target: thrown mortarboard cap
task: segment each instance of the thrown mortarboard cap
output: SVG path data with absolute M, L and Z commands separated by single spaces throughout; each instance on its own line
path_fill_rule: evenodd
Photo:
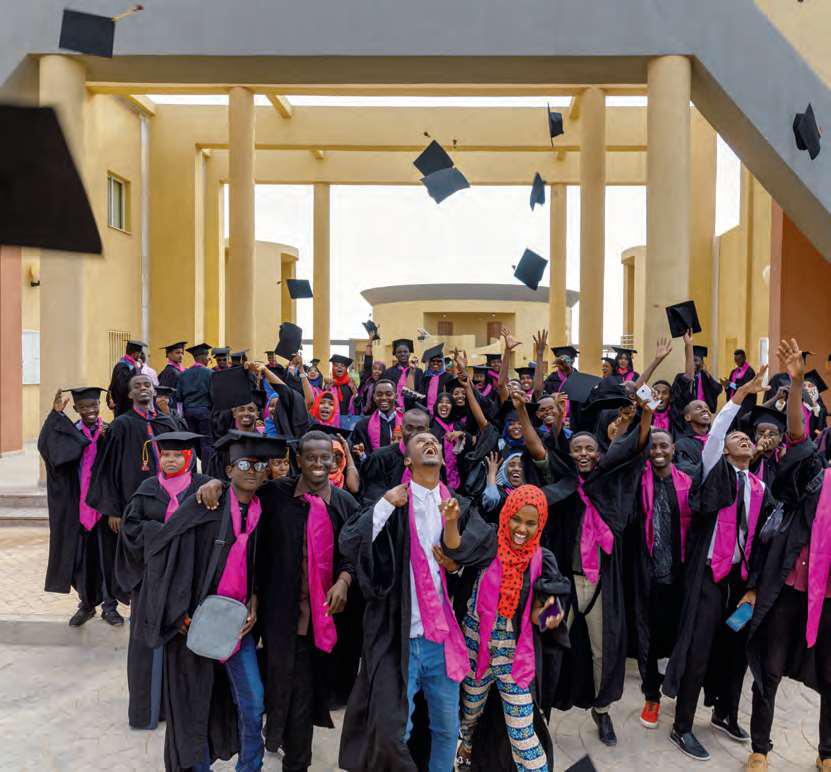
M 819 392 L 822 393 L 826 391 L 828 387 L 826 383 L 815 368 L 805 374 L 804 379 L 814 384 Z
M 701 345 L 693 345 L 693 351 L 694 355 L 702 359 L 708 357 L 708 347 Z
M 73 160 L 54 110 L 48 107 L 27 107 L 3 105 L 0 109 L 0 141 L 7 150 L 0 157 L 0 244 L 34 247 L 82 253 L 101 254 L 102 246 L 98 230 L 83 183 Z
M 226 410 L 255 402 L 252 392 L 251 383 L 247 371 L 242 367 L 238 366 L 214 371 L 211 376 L 211 393 L 213 408 L 217 410 Z
M 353 359 L 339 354 L 335 354 L 330 357 L 329 362 L 333 364 L 340 364 L 348 368 L 353 363 Z
M 190 347 L 185 350 L 194 357 L 200 356 L 206 354 L 211 350 L 211 345 L 203 342 Z
M 204 435 L 186 431 L 174 431 L 157 435 L 154 439 L 160 450 L 187 450 L 195 447 Z
M 229 462 L 233 463 L 241 458 L 269 459 L 284 456 L 288 445 L 288 438 L 282 436 L 272 437 L 262 435 L 256 432 L 247 432 L 231 429 L 227 434 L 215 441 L 214 446 L 216 450 L 228 450 Z
M 453 167 L 445 169 L 441 169 L 423 177 L 421 181 L 427 189 L 428 193 L 438 204 L 453 194 L 463 189 L 469 188 L 470 184 L 459 169 Z
M 561 358 L 565 356 L 570 358 L 572 362 L 575 360 L 579 353 L 578 349 L 570 345 L 552 347 L 551 350 L 555 357 Z
M 573 765 L 564 771 L 566 772 L 598 772 L 588 755 L 586 755 L 580 759 Z
M 276 354 L 286 359 L 291 359 L 300 349 L 302 345 L 302 329 L 293 323 L 288 322 L 284 322 L 280 325 L 278 341 L 275 351 Z
M 111 17 L 65 9 L 63 15 L 59 41 L 60 48 L 86 54 L 111 58 L 113 54 L 115 20 Z
M 413 340 L 409 339 L 397 339 L 393 341 L 393 353 L 402 345 L 406 346 L 411 353 L 414 347 Z
M 547 105 L 547 119 L 549 135 L 552 139 L 564 133 L 564 126 L 562 113 L 552 111 L 549 105 Z
M 165 350 L 165 352 L 169 354 L 172 351 L 178 348 L 183 348 L 188 341 L 178 341 L 178 342 L 159 347 Z
M 214 347 L 211 352 L 213 356 L 228 356 L 230 352 L 230 347 Z
M 816 121 L 812 105 L 809 103 L 804 113 L 796 113 L 793 123 L 793 130 L 797 148 L 802 151 L 807 150 L 811 159 L 815 159 L 819 154 L 821 149 L 820 144 L 820 139 L 821 133 Z
M 582 403 L 586 402 L 595 386 L 601 382 L 601 378 L 590 374 L 582 373 L 574 371 L 568 378 L 562 390 L 572 402 Z
M 533 210 L 537 204 L 542 205 L 545 203 L 545 182 L 539 173 L 540 172 L 536 172 L 532 184 L 530 198 L 530 207 Z
M 444 342 L 425 350 L 420 361 L 427 364 L 434 358 L 443 358 Z
M 313 366 L 316 367 L 320 364 L 320 359 L 318 358 L 314 358 L 310 360 L 309 365 L 309 366 Z
M 531 289 L 536 291 L 538 288 L 548 261 L 529 249 L 526 249 L 521 258 L 514 271 L 514 276 Z
M 378 334 L 379 328 L 372 320 L 368 320 L 362 324 L 367 333 L 371 336 L 371 340 L 380 340 L 380 336 Z
M 303 279 L 287 279 L 286 281 L 290 297 L 294 300 L 301 299 L 308 299 L 313 298 L 313 294 L 309 280 Z
M 755 405 L 743 423 L 754 430 L 759 424 L 768 423 L 776 426 L 780 433 L 785 431 L 787 418 L 785 413 L 774 408 L 761 405 Z
M 694 301 L 691 300 L 666 307 L 666 312 L 672 338 L 683 337 L 687 330 L 691 330 L 693 334 L 698 333 L 702 331 Z
M 432 140 L 429 144 L 416 159 L 413 163 L 423 176 L 427 177 L 438 171 L 452 168 L 454 164 L 450 156 L 436 140 Z
M 77 387 L 64 390 L 63 391 L 71 393 L 74 402 L 82 400 L 100 400 L 100 393 L 107 390 L 100 387 Z

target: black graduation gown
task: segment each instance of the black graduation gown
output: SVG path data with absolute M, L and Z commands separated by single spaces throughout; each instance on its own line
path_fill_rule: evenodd
M 736 471 L 723 455 L 702 483 L 703 467 L 699 466 L 695 473 L 689 496 L 692 519 L 686 538 L 686 564 L 683 603 L 681 613 L 681 628 L 667 668 L 662 687 L 663 693 L 670 697 L 676 697 L 687 665 L 689 651 L 698 622 L 698 610 L 705 573 L 712 570 L 707 564 L 707 556 L 720 509 L 732 505 L 736 495 Z M 765 498 L 758 518 L 750 560 L 748 585 L 752 587 L 753 577 L 760 563 L 760 554 L 763 550 L 758 549 L 758 534 L 773 506 L 773 498 L 766 486 Z M 711 655 L 707 678 L 705 684 L 705 704 L 711 704 L 706 693 L 713 676 L 713 663 L 717 664 L 718 656 Z
M 40 432 L 37 447 L 46 467 L 47 499 L 50 532 L 49 551 L 44 588 L 45 592 L 69 593 L 71 586 L 78 592 L 83 602 L 94 607 L 103 601 L 102 578 L 106 580 L 116 597 L 125 598 L 112 581 L 112 563 L 115 552 L 116 537 L 109 527 L 106 518 L 101 518 L 90 532 L 80 525 L 80 464 L 83 451 L 89 444 L 89 440 L 64 413 L 50 411 Z M 93 473 L 100 462 L 106 435 L 104 430 L 97 440 L 98 448 Z
M 688 403 L 697 399 L 697 379 L 701 377 L 704 399 L 712 413 L 716 411 L 718 397 L 723 390 L 722 386 L 711 374 L 700 371 L 694 374 L 693 380 L 688 379 L 685 373 L 677 373 L 671 388 L 671 405 L 676 413 L 676 420 L 682 420 L 681 414 Z
M 131 410 L 132 406 L 132 402 L 129 396 L 129 380 L 139 372 L 136 368 L 124 361 L 118 361 L 113 369 L 108 390 L 114 404 L 114 415 L 117 417 Z
M 142 449 L 148 438 L 147 422 L 132 409 L 117 418 L 110 426 L 103 452 L 96 461 L 87 499 L 88 504 L 103 514 L 121 518 L 131 498 L 143 480 L 157 474 L 156 457 L 151 445 L 147 447 L 149 470 L 142 470 Z M 172 418 L 158 413 L 150 422 L 154 436 L 179 429 Z
M 776 450 L 768 456 L 762 456 L 749 466 L 751 472 L 762 479 L 768 489 L 772 488 L 775 479 L 781 462 L 781 456 L 778 460 Z M 780 447 L 779 452 L 784 452 L 784 448 Z
M 397 364 L 392 367 L 385 370 L 382 376 L 383 379 L 392 381 L 396 388 L 404 368 Z M 426 384 L 424 381 L 424 372 L 420 369 L 416 367 L 414 377 L 413 390 L 420 393 L 426 393 Z M 411 399 L 405 399 L 405 408 L 410 409 L 414 404 Z
M 701 462 L 703 447 L 703 443 L 689 434 L 686 434 L 677 438 L 675 442 L 675 448 L 674 463 L 681 470 L 691 476 L 695 474 Z
M 759 543 L 762 560 L 755 583 L 757 595 L 753 616 L 749 624 L 747 650 L 748 662 L 756 684 L 763 698 L 767 700 L 764 661 L 765 649 L 775 642 L 766 639 L 762 625 L 779 596 L 802 549 L 810 541 L 811 531 L 822 486 L 813 481 L 822 471 L 822 461 L 811 442 L 804 442 L 791 448 L 783 458 L 773 488 L 773 493 L 781 499 L 784 507 L 781 526 L 771 534 L 767 543 Z M 819 692 L 821 683 L 815 647 L 808 648 L 803 627 L 786 643 L 790 644 L 784 674 Z M 807 624 L 807 594 L 806 592 L 805 619 Z
M 197 502 L 195 496 L 187 498 L 166 525 L 148 521 L 145 535 L 145 571 L 137 601 L 132 611 L 131 623 L 137 626 L 136 637 L 150 648 L 165 645 L 164 666 L 163 709 L 166 717 L 165 754 L 165 770 L 185 770 L 203 761 L 204 744 L 207 739 L 211 759 L 229 759 L 239 751 L 237 712 L 224 666 L 213 660 L 195 655 L 186 647 L 186 637 L 178 632 L 185 615 L 192 616 L 200 599 L 199 595 L 223 518 L 230 519 L 229 497 L 226 489 L 216 510 L 208 510 Z M 216 573 L 209 588 L 209 594 L 215 592 L 235 537 L 229 521 Z M 249 592 L 253 589 L 254 558 L 260 525 L 247 543 Z
M 177 385 L 180 373 L 180 370 L 168 363 L 158 375 L 159 385 L 175 389 Z
M 756 376 L 756 371 L 751 367 L 748 368 L 744 375 L 737 378 L 731 382 L 735 383 L 736 389 L 729 386 L 725 389 L 725 394 L 727 401 L 731 400 L 734 393 L 739 387 L 753 380 Z M 742 402 L 738 415 L 741 416 L 750 412 L 757 403 L 757 394 L 749 394 Z M 735 367 L 730 373 L 731 377 L 735 371 Z
M 290 437 L 298 438 L 310 430 L 311 422 L 303 395 L 287 385 L 278 384 L 271 386 L 279 398 L 274 420 L 275 428 L 279 434 Z
M 380 447 L 375 449 L 371 446 L 369 435 L 369 429 L 370 415 L 359 420 L 356 424 L 350 436 L 351 445 L 363 444 L 365 452 L 368 456 L 380 448 L 390 445 L 394 423 L 386 421 L 381 417 L 379 421 L 380 434 L 379 439 L 380 443 Z
M 345 559 L 354 567 L 359 585 L 366 602 L 364 617 L 362 663 L 346 710 L 340 743 L 339 766 L 350 772 L 412 772 L 426 768 L 426 764 L 417 764 L 410 752 L 415 748 L 423 752 L 426 729 L 415 714 L 413 732 L 407 747 L 402 740 L 408 715 L 407 685 L 411 608 L 409 571 L 410 555 L 408 507 L 398 508 L 390 516 L 376 539 L 372 540 L 374 502 L 354 516 L 340 532 L 339 547 Z M 459 498 L 461 513 L 459 524 L 463 533 L 471 507 L 469 499 Z
M 115 561 L 115 574 L 120 586 L 131 595 L 133 607 L 138 597 L 145 568 L 144 555 L 152 536 L 163 523 L 170 498 L 155 476 L 143 481 L 130 501 L 124 514 L 119 535 Z M 136 637 L 136 625 L 131 623 L 127 663 L 129 696 L 128 717 L 130 726 L 137 728 L 148 728 L 153 722 L 154 655 L 152 650 Z M 194 473 L 190 485 L 177 498 L 181 503 L 211 478 Z M 156 690 L 161 687 L 161 671 L 157 676 Z
M 639 432 L 632 432 L 612 443 L 594 471 L 584 479 L 583 489 L 615 536 L 611 555 L 600 552 L 600 582 L 603 619 L 603 667 L 601 683 L 595 692 L 590 645 L 585 619 L 580 614 L 576 614 L 570 629 L 571 653 L 567 655 L 559 685 L 556 707 L 564 711 L 575 705 L 579 707 L 607 706 L 622 696 L 627 646 L 627 630 L 623 575 L 623 538 L 625 529 L 634 517 L 635 495 L 646 449 L 638 450 Z M 549 448 L 549 462 L 556 482 L 543 488 L 548 500 L 550 513 L 541 543 L 553 552 L 564 575 L 573 583 L 573 558 L 585 507 L 577 492 L 577 473 L 567 454 L 566 441 L 560 436 L 561 449 Z M 572 595 L 570 603 L 575 604 L 577 599 Z
M 263 518 L 258 537 L 257 580 L 259 602 L 258 617 L 261 623 L 265 657 L 265 673 L 264 678 L 266 714 L 265 741 L 267 750 L 275 752 L 282 744 L 291 694 L 290 685 L 294 666 L 299 610 L 300 581 L 309 505 L 302 499 L 294 495 L 299 478 L 293 477 L 267 483 L 257 492 L 263 507 Z M 329 710 L 334 683 L 338 676 L 339 652 L 353 635 L 360 641 L 359 616 L 357 631 L 337 622 L 343 614 L 335 617 L 338 633 L 338 644 L 330 655 L 313 647 L 312 654 L 315 680 L 314 697 L 314 725 L 333 728 Z M 338 538 L 344 524 L 358 510 L 358 504 L 348 492 L 333 486 L 328 511 L 334 532 L 335 546 L 333 579 L 343 571 L 354 574 L 352 567 L 338 550 Z M 359 592 L 356 587 L 354 593 L 350 587 L 349 600 L 354 602 Z M 352 664 L 354 677 L 357 667 L 356 659 Z M 314 640 L 310 622 L 309 637 Z
M 280 364 L 279 364 L 272 368 L 268 368 L 273 372 L 290 388 L 302 396 L 303 396 L 303 389 L 301 380 L 298 375 L 290 372 L 287 368 Z
M 362 466 L 361 473 L 362 488 L 361 493 L 363 506 L 373 506 L 387 491 L 401 483 L 401 479 L 405 469 L 404 458 L 397 443 L 381 448 L 369 455 Z
M 534 704 L 534 729 L 548 759 L 548 768 L 554 770 L 553 746 L 546 719 L 550 712 L 559 677 L 563 650 L 569 648 L 568 631 L 564 620 L 556 630 L 542 633 L 537 625 L 533 625 L 536 672 L 534 681 L 529 686 Z M 460 625 L 467 612 L 467 606 L 473 586 L 479 574 L 489 566 L 497 554 L 497 526 L 488 524 L 474 512 L 469 517 L 459 549 L 452 550 L 443 545 L 446 554 L 464 567 L 464 579 L 454 598 L 454 605 Z M 473 738 L 472 769 L 484 772 L 512 772 L 516 769 L 507 732 L 502 702 L 497 686 L 493 683 L 488 693 L 485 711 L 477 723 Z M 542 573 L 533 587 L 535 595 L 542 600 L 552 595 L 558 596 L 561 606 L 565 608 L 570 592 L 570 582 L 560 573 L 554 554 L 543 547 Z M 515 631 L 521 631 L 521 620 L 530 590 L 530 570 L 526 568 L 517 610 L 512 621 Z

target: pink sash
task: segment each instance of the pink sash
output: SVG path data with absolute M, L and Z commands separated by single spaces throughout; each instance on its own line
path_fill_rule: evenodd
M 477 654 L 475 676 L 478 681 L 483 678 L 489 662 L 489 641 L 496 619 L 502 576 L 502 566 L 497 556 L 482 574 L 479 585 L 476 608 L 479 619 L 479 646 Z M 530 562 L 530 584 L 528 596 L 521 618 L 521 631 L 517 639 L 511 671 L 512 678 L 521 688 L 527 688 L 535 676 L 536 665 L 531 617 L 532 601 L 534 597 L 534 585 L 542 571 L 542 550 L 538 546 Z
M 680 549 L 682 563 L 685 559 L 685 550 L 687 534 L 691 523 L 692 515 L 688 500 L 692 479 L 687 475 L 672 465 L 671 470 L 673 485 L 675 489 L 680 518 Z M 642 476 L 641 497 L 641 502 L 644 514 L 645 539 L 649 555 L 653 555 L 654 539 L 654 476 L 651 467 L 648 463 Z
M 333 584 L 334 556 L 334 532 L 325 502 L 317 495 L 303 494 L 303 498 L 309 505 L 309 512 L 306 525 L 307 553 L 307 570 L 310 607 L 315 646 L 326 653 L 331 653 L 337 641 L 337 633 L 334 619 L 325 612 L 325 600 L 326 594 Z
M 737 542 L 737 525 L 736 521 L 738 497 L 736 497 L 731 505 L 719 510 L 716 526 L 716 536 L 711 559 L 711 567 L 714 581 L 718 583 L 730 573 L 733 563 L 733 558 Z M 754 535 L 764 496 L 764 485 L 756 476 L 748 472 L 747 476 L 751 489 L 750 510 L 747 514 L 748 527 L 744 551 L 747 562 L 749 562 L 752 548 Z M 748 579 L 747 566 L 743 561 L 741 569 L 742 579 Z M 738 491 L 738 480 L 736 484 Z
M 430 376 L 427 393 L 427 405 L 428 413 L 432 414 L 435 403 L 438 397 L 438 390 L 441 374 L 437 374 Z
M 398 407 L 402 410 L 404 409 L 404 400 L 402 392 L 406 386 L 407 378 L 410 368 L 408 367 L 402 367 L 402 372 L 398 380 L 396 390 Z
M 485 386 L 479 389 L 479 392 L 482 397 L 488 397 L 492 391 L 493 387 L 493 384 L 489 382 L 486 382 Z
M 81 460 L 81 467 L 79 509 L 79 517 L 81 525 L 88 531 L 92 530 L 102 515 L 86 503 L 87 496 L 89 489 L 92 469 L 97 455 L 97 442 L 102 430 L 102 419 L 98 417 L 94 434 L 81 420 L 80 427 L 82 432 L 90 442 L 83 450 Z
M 183 364 L 179 362 L 176 362 L 170 359 L 167 359 L 167 364 L 175 368 L 179 373 L 184 372 L 185 368 Z
M 162 489 L 168 494 L 169 499 L 163 523 L 167 523 L 169 519 L 179 506 L 178 496 L 189 487 L 192 479 L 192 475 L 190 471 L 184 473 L 167 479 L 161 471 L 157 474 L 157 478 Z
M 375 450 L 381 447 L 381 439 L 380 412 L 377 408 L 370 417 L 367 429 L 370 442 L 370 450 Z M 401 428 L 401 415 L 400 411 L 395 409 L 394 427 L 391 434 L 393 434 L 395 428 Z
M 584 576 L 592 583 L 596 584 L 599 578 L 599 561 L 598 548 L 602 549 L 607 555 L 611 554 L 614 544 L 614 535 L 586 494 L 584 490 L 582 479 L 578 478 L 577 492 L 585 506 L 583 518 L 580 545 L 581 562 Z
M 436 415 L 434 420 L 446 431 L 442 439 L 447 480 L 450 486 L 457 490 L 460 486 L 461 480 L 458 465 L 458 461 L 454 452 L 454 446 L 448 436 L 450 432 L 454 430 L 453 426 L 447 424 L 440 418 Z
M 706 404 L 706 399 L 703 384 L 703 374 L 699 372 L 694 376 L 696 379 L 696 399 L 699 401 L 704 401 Z
M 409 494 L 409 516 L 410 560 L 415 587 L 425 638 L 433 642 L 443 644 L 447 677 L 459 684 L 469 672 L 469 663 L 465 640 L 457 622 L 448 596 L 446 577 L 443 567 L 439 566 L 439 571 L 442 583 L 443 597 L 439 598 L 431 573 L 427 557 L 419 540 L 415 522 L 412 492 Z M 450 498 L 449 490 L 443 484 L 439 483 L 440 496 L 443 501 Z
M 623 382 L 630 382 L 635 380 L 635 374 L 633 370 L 628 370 L 622 373 L 619 368 L 616 373 L 622 378 Z
M 251 500 L 248 507 L 246 530 L 242 531 L 240 506 L 232 487 L 228 488 L 233 531 L 236 539 L 230 549 L 222 575 L 217 588 L 217 594 L 232 598 L 243 603 L 247 602 L 247 541 L 259 522 L 261 511 L 261 505 L 259 500 L 255 495 Z
M 654 411 L 652 418 L 652 428 L 664 431 L 670 431 L 670 426 L 669 409 L 662 411 Z
M 823 483 L 812 525 L 809 549 L 808 584 L 808 615 L 806 631 L 806 640 L 809 647 L 813 647 L 816 642 L 831 565 L 831 468 L 824 470 Z
M 747 362 L 740 368 L 736 368 L 731 372 L 730 379 L 730 387 L 734 392 L 738 387 L 737 381 L 744 376 L 749 368 L 749 364 Z

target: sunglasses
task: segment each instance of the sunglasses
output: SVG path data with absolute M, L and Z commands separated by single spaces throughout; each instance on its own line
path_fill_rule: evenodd
M 268 461 L 260 461 L 252 462 L 246 459 L 241 459 L 233 463 L 241 472 L 246 472 L 252 469 L 257 472 L 264 472 L 268 467 Z

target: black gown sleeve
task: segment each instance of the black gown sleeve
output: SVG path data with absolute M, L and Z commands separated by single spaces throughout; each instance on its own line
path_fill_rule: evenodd
M 105 434 L 105 442 L 99 450 L 92 473 L 87 499 L 88 504 L 103 515 L 121 518 L 127 503 L 123 498 L 120 482 L 122 478 L 121 466 L 125 455 L 125 426 L 116 421 Z
M 126 508 L 119 533 L 115 564 L 115 575 L 121 587 L 127 592 L 131 592 L 141 583 L 145 566 L 145 546 L 151 542 L 154 535 L 162 528 L 164 524 L 147 518 L 145 508 L 147 496 L 142 495 L 134 495 Z
M 84 447 L 88 444 L 66 415 L 52 410 L 46 418 L 39 435 L 37 445 L 39 453 L 43 459 L 48 471 L 54 471 L 58 467 L 68 463 L 74 463 L 80 460 Z
M 533 586 L 536 598 L 544 602 L 549 596 L 556 596 L 562 598 L 561 606 L 565 609 L 565 601 L 571 593 L 570 581 L 561 574 L 554 554 L 546 548 L 542 548 L 542 573 Z
M 469 514 L 464 528 L 461 532 L 461 542 L 458 548 L 451 549 L 446 546 L 442 537 L 442 549 L 446 554 L 460 565 L 469 568 L 483 568 L 490 564 L 497 555 L 497 527 L 484 521 L 476 510 L 472 508 Z

